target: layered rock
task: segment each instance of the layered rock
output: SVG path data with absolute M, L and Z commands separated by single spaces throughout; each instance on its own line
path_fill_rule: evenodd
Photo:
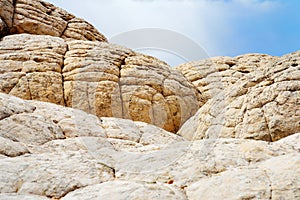
M 0 35 L 2 36 L 10 34 L 15 34 L 26 33 L 38 35 L 48 35 L 52 36 L 61 37 L 65 39 L 71 40 L 75 39 L 96 41 L 108 41 L 105 37 L 89 23 L 82 19 L 77 18 L 73 15 L 47 2 L 40 0 L 1 0 L 0 5 L 1 6 L 0 11 Z
M 156 125 L 170 131 L 176 131 L 184 121 L 185 122 L 198 108 L 198 106 L 201 102 L 200 96 L 188 81 L 179 73 L 173 70 L 165 63 L 152 57 L 135 53 L 129 49 L 115 45 L 103 43 L 85 42 L 72 41 L 68 43 L 69 49 L 66 55 L 65 64 L 63 71 L 66 105 L 75 108 L 79 108 L 99 116 L 111 116 L 132 119 L 138 121 L 142 121 Z
M 125 118 L 153 124 L 175 133 L 183 123 L 194 114 L 202 103 L 201 96 L 193 86 L 178 72 L 172 69 L 165 63 L 152 57 L 136 53 L 131 50 L 121 46 L 102 42 L 76 40 L 65 42 L 62 38 L 40 35 L 19 34 L 4 37 L 0 43 L 0 79 L 0 91 L 20 97 L 24 99 L 44 101 L 80 109 L 99 116 Z
M 182 74 L 172 69 L 165 63 L 152 57 L 136 53 L 129 49 L 113 44 L 108 44 L 104 36 L 100 33 L 90 24 L 49 3 L 38 0 L 19 0 L 15 1 L 1 0 L 0 36 L 10 35 L 2 38 L 0 42 L 0 91 L 9 94 L 28 100 L 36 100 L 54 103 L 61 105 L 77 108 L 102 117 L 114 117 L 130 119 L 153 124 L 175 133 L 185 121 L 194 114 L 202 103 L 202 97 L 192 85 Z
M 246 54 L 235 57 L 225 57 L 225 56 L 209 58 L 209 59 L 191 62 L 186 63 L 176 67 L 178 71 L 182 72 L 185 77 L 196 86 L 199 91 L 204 95 L 206 101 L 212 98 L 228 88 L 233 85 L 240 80 L 247 80 L 251 82 L 255 81 L 255 77 L 261 77 L 260 74 L 262 74 L 266 66 L 269 66 L 279 58 L 264 54 Z
M 50 102 L 62 105 L 64 105 L 63 88 L 61 69 L 63 65 L 64 57 L 67 47 L 63 39 L 47 36 L 36 36 L 25 34 L 21 34 L 19 35 L 15 35 L 4 37 L 0 43 L 0 61 L 1 65 L 0 70 L 0 91 L 20 97 L 24 99 L 30 99 Z
M 296 199 L 300 196 L 299 145 L 300 134 L 295 134 L 273 143 L 261 141 L 238 139 L 199 140 L 192 142 L 187 141 L 181 137 L 149 124 L 128 120 L 112 118 L 100 118 L 82 111 L 47 103 L 34 101 L 27 101 L 4 94 L 0 94 L 1 137 L 0 142 L 1 150 L 0 199 L 46 199 L 50 198 L 75 199 L 111 198 L 120 199 L 136 198 L 151 199 L 163 198 L 168 199 L 197 199 L 201 198 L 210 199 L 222 198 L 227 199 L 240 199 L 251 198 L 260 199 L 279 199 L 283 198 Z M 35 118 L 35 122 L 29 126 L 22 122 L 28 120 L 28 115 Z M 42 132 L 40 123 L 47 123 Z M 216 183 L 220 189 L 216 193 L 214 189 Z M 57 132 L 63 133 L 57 138 Z M 46 130 L 51 132 L 51 138 Z M 24 134 L 20 134 L 24 129 Z
M 87 22 L 49 3 L 38 0 L 0 0 L 0 172 L 0 199 L 200 199 L 300 199 L 300 122 L 300 89 L 300 51 L 280 57 L 259 54 L 248 54 L 233 58 L 219 57 L 185 64 L 173 69 L 164 62 L 150 56 L 140 54 L 122 46 L 107 43 L 106 38 Z
M 197 114 L 190 119 L 178 133 L 189 139 L 214 138 L 225 137 L 257 139 L 268 141 L 275 141 L 300 131 L 299 115 L 300 111 L 299 68 L 299 52 L 295 52 L 284 56 L 280 58 L 271 58 L 270 56 L 252 55 L 247 55 L 237 58 L 243 58 L 247 60 L 254 60 L 257 64 L 249 65 L 241 63 L 236 65 L 230 62 L 232 66 L 226 65 L 229 70 L 216 70 L 220 65 L 212 66 L 214 73 L 200 79 L 207 73 L 197 69 L 210 68 L 204 64 L 207 62 L 200 62 L 198 67 L 194 68 L 188 65 L 179 67 L 191 81 L 195 77 L 199 77 L 199 81 L 193 82 L 200 90 L 207 94 L 208 100 L 205 105 L 198 110 Z M 217 77 L 216 82 L 209 84 L 203 84 L 208 80 L 210 76 Z M 237 72 L 235 68 L 243 68 L 248 72 L 242 76 L 242 72 Z M 224 75 L 228 71 L 233 76 L 227 77 Z M 220 85 L 220 87 L 214 87 L 215 84 Z M 193 69 L 189 74 L 189 68 Z M 224 62 L 228 62 L 227 57 Z M 271 60 L 273 62 L 266 62 Z M 217 58 L 216 60 L 223 58 Z

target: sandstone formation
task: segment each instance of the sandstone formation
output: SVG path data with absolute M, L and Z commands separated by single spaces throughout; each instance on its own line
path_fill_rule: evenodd
M 256 77 L 260 77 L 260 74 L 262 74 L 265 67 L 271 64 L 279 58 L 263 54 L 247 54 L 239 56 L 233 58 L 224 56 L 220 57 L 215 57 L 204 60 L 197 61 L 186 63 L 176 67 L 176 69 L 182 72 L 185 77 L 196 86 L 199 91 L 204 95 L 206 101 L 219 94 L 219 93 L 233 85 L 241 79 L 248 79 L 249 83 Z
M 15 34 L 26 33 L 38 35 L 48 35 L 52 36 L 61 37 L 65 39 L 75 39 L 97 41 L 107 41 L 107 39 L 100 33 L 90 24 L 84 20 L 77 18 L 73 15 L 51 4 L 41 0 L 1 0 L 0 5 L 0 27 L 4 27 L 0 33 L 0 35 Z
M 14 34 L 3 37 L 0 43 L 0 92 L 17 96 L 24 99 L 44 101 L 80 109 L 101 117 L 114 117 L 130 119 L 150 123 L 175 133 L 186 120 L 196 113 L 203 100 L 201 96 L 189 81 L 180 73 L 158 59 L 137 53 L 127 48 L 107 43 L 105 38 L 91 25 L 83 20 L 79 19 L 63 10 L 43 1 L 35 0 L 19 0 L 15 1 L 1 0 L 3 14 L 0 29 L 6 30 L 8 26 L 10 31 L 4 31 L 1 35 Z
M 4 37 L 0 43 L 0 79 L 0 91 L 26 99 L 45 101 L 80 109 L 99 116 L 125 118 L 137 121 L 142 121 L 156 125 L 172 132 L 176 132 L 183 123 L 196 112 L 201 102 L 201 96 L 193 86 L 179 72 L 172 69 L 165 63 L 152 57 L 136 53 L 127 48 L 112 44 L 101 42 L 74 40 L 66 42 L 62 38 L 40 35 L 19 34 Z
M 280 57 L 273 57 L 265 55 L 246 55 L 231 59 L 222 57 L 210 60 L 190 63 L 178 67 L 197 88 L 206 95 L 207 102 L 198 111 L 180 130 L 178 133 L 188 139 L 215 138 L 222 137 L 244 138 L 257 139 L 268 141 L 275 141 L 300 131 L 300 122 L 299 118 L 300 114 L 300 60 L 299 62 L 300 52 L 296 52 Z
M 72 199 L 171 199 L 195 200 L 203 199 L 300 199 L 300 51 L 280 57 L 258 54 L 248 54 L 236 57 L 218 57 L 184 64 L 173 70 L 168 64 L 153 57 L 141 54 L 122 46 L 108 43 L 105 37 L 87 22 L 49 3 L 39 0 L 0 0 L 0 179 L 0 200 L 31 199 L 67 200 Z
M 141 121 L 153 124 L 163 128 L 169 131 L 175 132 L 179 129 L 180 125 L 196 112 L 201 101 L 200 96 L 190 83 L 178 72 L 172 69 L 165 63 L 152 57 L 136 53 L 127 48 L 112 44 L 91 42 L 76 41 L 68 42 L 68 50 L 65 56 L 64 67 L 62 71 L 64 79 L 64 88 L 66 105 L 74 108 L 78 108 L 98 116 L 109 116 L 131 119 L 137 121 Z
M 0 199 L 45 199 L 49 198 L 60 199 L 131 199 L 135 198 L 148 199 L 200 199 L 243 199 L 247 198 L 262 199 L 297 199 L 300 195 L 300 170 L 299 144 L 300 134 L 293 135 L 272 143 L 262 141 L 239 139 L 198 140 L 193 142 L 187 141 L 181 137 L 149 124 L 122 119 L 112 118 L 100 118 L 82 111 L 53 104 L 35 101 L 27 101 L 4 94 L 0 94 L 1 115 L 0 138 L 1 150 Z M 218 192 L 214 191 L 215 185 L 218 185 Z

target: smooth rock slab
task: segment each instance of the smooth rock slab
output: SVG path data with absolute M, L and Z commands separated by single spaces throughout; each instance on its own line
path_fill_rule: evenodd
M 43 144 L 49 141 L 56 139 L 64 139 L 65 137 L 62 130 L 55 124 L 44 117 L 32 114 L 27 114 L 23 113 L 21 114 L 15 115 L 0 121 L 0 136 L 16 141 L 29 144 Z
M 108 182 L 88 187 L 74 191 L 65 196 L 62 200 L 75 200 L 104 199 L 124 200 L 131 199 L 141 199 L 146 200 L 161 199 L 172 200 L 176 199 L 181 200 L 185 200 L 186 198 L 183 192 L 169 185 L 165 184 L 153 184 L 140 182 L 120 181 L 111 181 Z
M 23 194 L 15 194 L 8 193 L 4 194 L 0 194 L 0 200 L 21 200 L 19 199 L 26 200 L 49 200 L 49 198 L 43 196 L 33 195 L 27 194 L 21 195 Z
M 269 142 L 245 139 L 210 139 L 191 141 L 186 141 L 181 137 L 149 124 L 124 119 L 108 118 L 100 118 L 82 111 L 64 107 L 50 103 L 24 100 L 5 94 L 0 94 L 1 111 L 4 117 L 0 121 L 1 134 L 6 137 L 1 140 L 4 148 L 4 155 L 0 155 L 0 193 L 20 195 L 38 195 L 56 199 L 61 198 L 88 198 L 99 197 L 108 198 L 107 195 L 122 199 L 138 197 L 153 199 L 199 199 L 199 195 L 205 199 L 224 198 L 235 199 L 256 198 L 267 199 L 271 198 L 278 199 L 286 197 L 290 199 L 299 199 L 299 133 L 275 142 Z M 55 134 L 48 135 L 49 125 L 54 126 L 53 130 L 61 130 L 67 137 L 57 138 Z M 215 185 L 224 189 L 216 192 Z
M 22 155 L 26 153 L 29 153 L 29 151 L 25 146 L 18 142 L 15 142 L 11 140 L 1 137 L 0 138 L 0 154 L 11 157 L 14 157 Z M 5 134 L 1 134 L 0 132 L 0 135 L 4 135 Z
M 300 163 L 300 159 L 299 154 L 293 154 L 285 155 L 270 159 L 257 165 L 239 169 L 229 170 L 209 178 L 205 178 L 191 185 L 187 189 L 187 195 L 189 199 L 199 199 L 199 197 L 206 199 L 298 199 L 300 196 L 300 188 L 299 184 L 300 180 L 300 173 L 299 169 Z M 219 189 L 217 192 L 213 188 L 217 185 Z
M 1 159 L 1 176 L 0 193 L 17 192 L 20 194 L 32 194 L 41 195 L 49 197 L 60 198 L 74 189 L 107 181 L 113 179 L 114 175 L 113 169 L 106 166 L 89 156 L 78 152 L 63 152 L 59 153 L 55 153 L 35 154 L 26 156 L 22 156 L 10 159 Z

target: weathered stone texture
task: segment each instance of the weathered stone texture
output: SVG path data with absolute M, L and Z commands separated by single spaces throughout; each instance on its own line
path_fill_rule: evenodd
M 40 36 L 24 34 L 7 36 L 0 43 L 0 91 L 20 97 L 24 99 L 28 99 L 44 101 L 64 105 L 61 68 L 63 64 L 64 56 L 67 49 L 67 46 L 63 40 L 59 38 L 47 36 Z
M 240 78 L 235 83 L 226 86 L 216 94 L 209 99 L 204 106 L 199 109 L 196 115 L 191 118 L 178 133 L 189 139 L 213 138 L 224 137 L 258 139 L 268 141 L 275 141 L 300 131 L 299 117 L 300 113 L 300 91 L 299 84 L 300 77 L 299 72 L 300 68 L 299 55 L 300 52 L 296 52 L 279 58 L 269 59 L 274 61 L 263 65 L 257 69 L 246 74 Z M 248 57 L 252 58 L 252 56 L 244 55 L 245 60 Z M 223 71 L 217 75 L 222 76 Z M 198 85 L 201 91 L 202 87 Z M 199 71 L 200 75 L 203 72 Z
M 57 37 L 61 37 L 67 40 L 82 40 L 99 41 L 108 42 L 104 35 L 99 32 L 96 28 L 89 23 L 82 19 L 78 18 L 62 9 L 59 8 L 47 2 L 40 0 L 0 0 L 0 37 L 11 34 L 18 34 L 25 33 L 37 35 L 48 35 Z
M 135 122 L 127 119 L 105 118 L 100 118 L 82 111 L 45 102 L 27 101 L 6 94 L 0 93 L 1 114 L 0 123 L 1 135 L 0 140 L 1 146 L 0 150 L 1 156 L 0 191 L 2 199 L 25 198 L 39 199 L 43 197 L 69 199 L 107 198 L 109 194 L 118 199 L 122 199 L 139 197 L 147 199 L 156 199 L 160 197 L 167 199 L 199 199 L 199 196 L 208 199 L 222 198 L 227 199 L 259 198 L 264 199 L 280 199 L 286 197 L 290 199 L 298 199 L 300 190 L 299 181 L 299 134 L 295 134 L 273 143 L 262 141 L 239 139 L 213 139 L 190 141 L 152 125 L 141 122 Z M 218 193 L 213 189 L 214 185 L 218 185 Z
M 90 24 L 49 3 L 39 0 L 0 0 L 0 184 L 0 200 L 31 199 L 65 200 L 70 199 L 184 199 L 300 199 L 300 51 L 278 57 L 261 54 L 250 54 L 234 57 L 218 57 L 184 64 L 173 69 L 166 63 L 156 58 L 138 53 L 119 45 L 107 43 L 107 39 Z
M 168 65 L 161 61 L 152 57 L 135 53 L 129 49 L 116 45 L 103 43 L 76 41 L 72 41 L 68 43 L 70 49 L 67 53 L 63 70 L 65 98 L 67 106 L 78 108 L 90 113 L 96 114 L 97 116 L 116 117 L 131 119 L 135 121 L 141 121 L 153 124 L 163 128 L 169 131 L 176 132 L 183 123 L 196 112 L 201 101 L 200 96 L 190 83 L 179 73 L 171 69 Z

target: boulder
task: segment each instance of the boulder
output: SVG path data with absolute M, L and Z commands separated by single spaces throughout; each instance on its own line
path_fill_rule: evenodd
M 152 57 L 135 53 L 129 49 L 116 45 L 104 43 L 77 41 L 68 42 L 69 50 L 66 54 L 63 71 L 66 105 L 71 107 L 80 109 L 98 116 L 125 118 L 150 123 L 163 128 L 169 131 L 176 132 L 185 121 L 196 112 L 201 101 L 201 97 L 189 82 L 179 73 L 172 69 L 165 63 Z

